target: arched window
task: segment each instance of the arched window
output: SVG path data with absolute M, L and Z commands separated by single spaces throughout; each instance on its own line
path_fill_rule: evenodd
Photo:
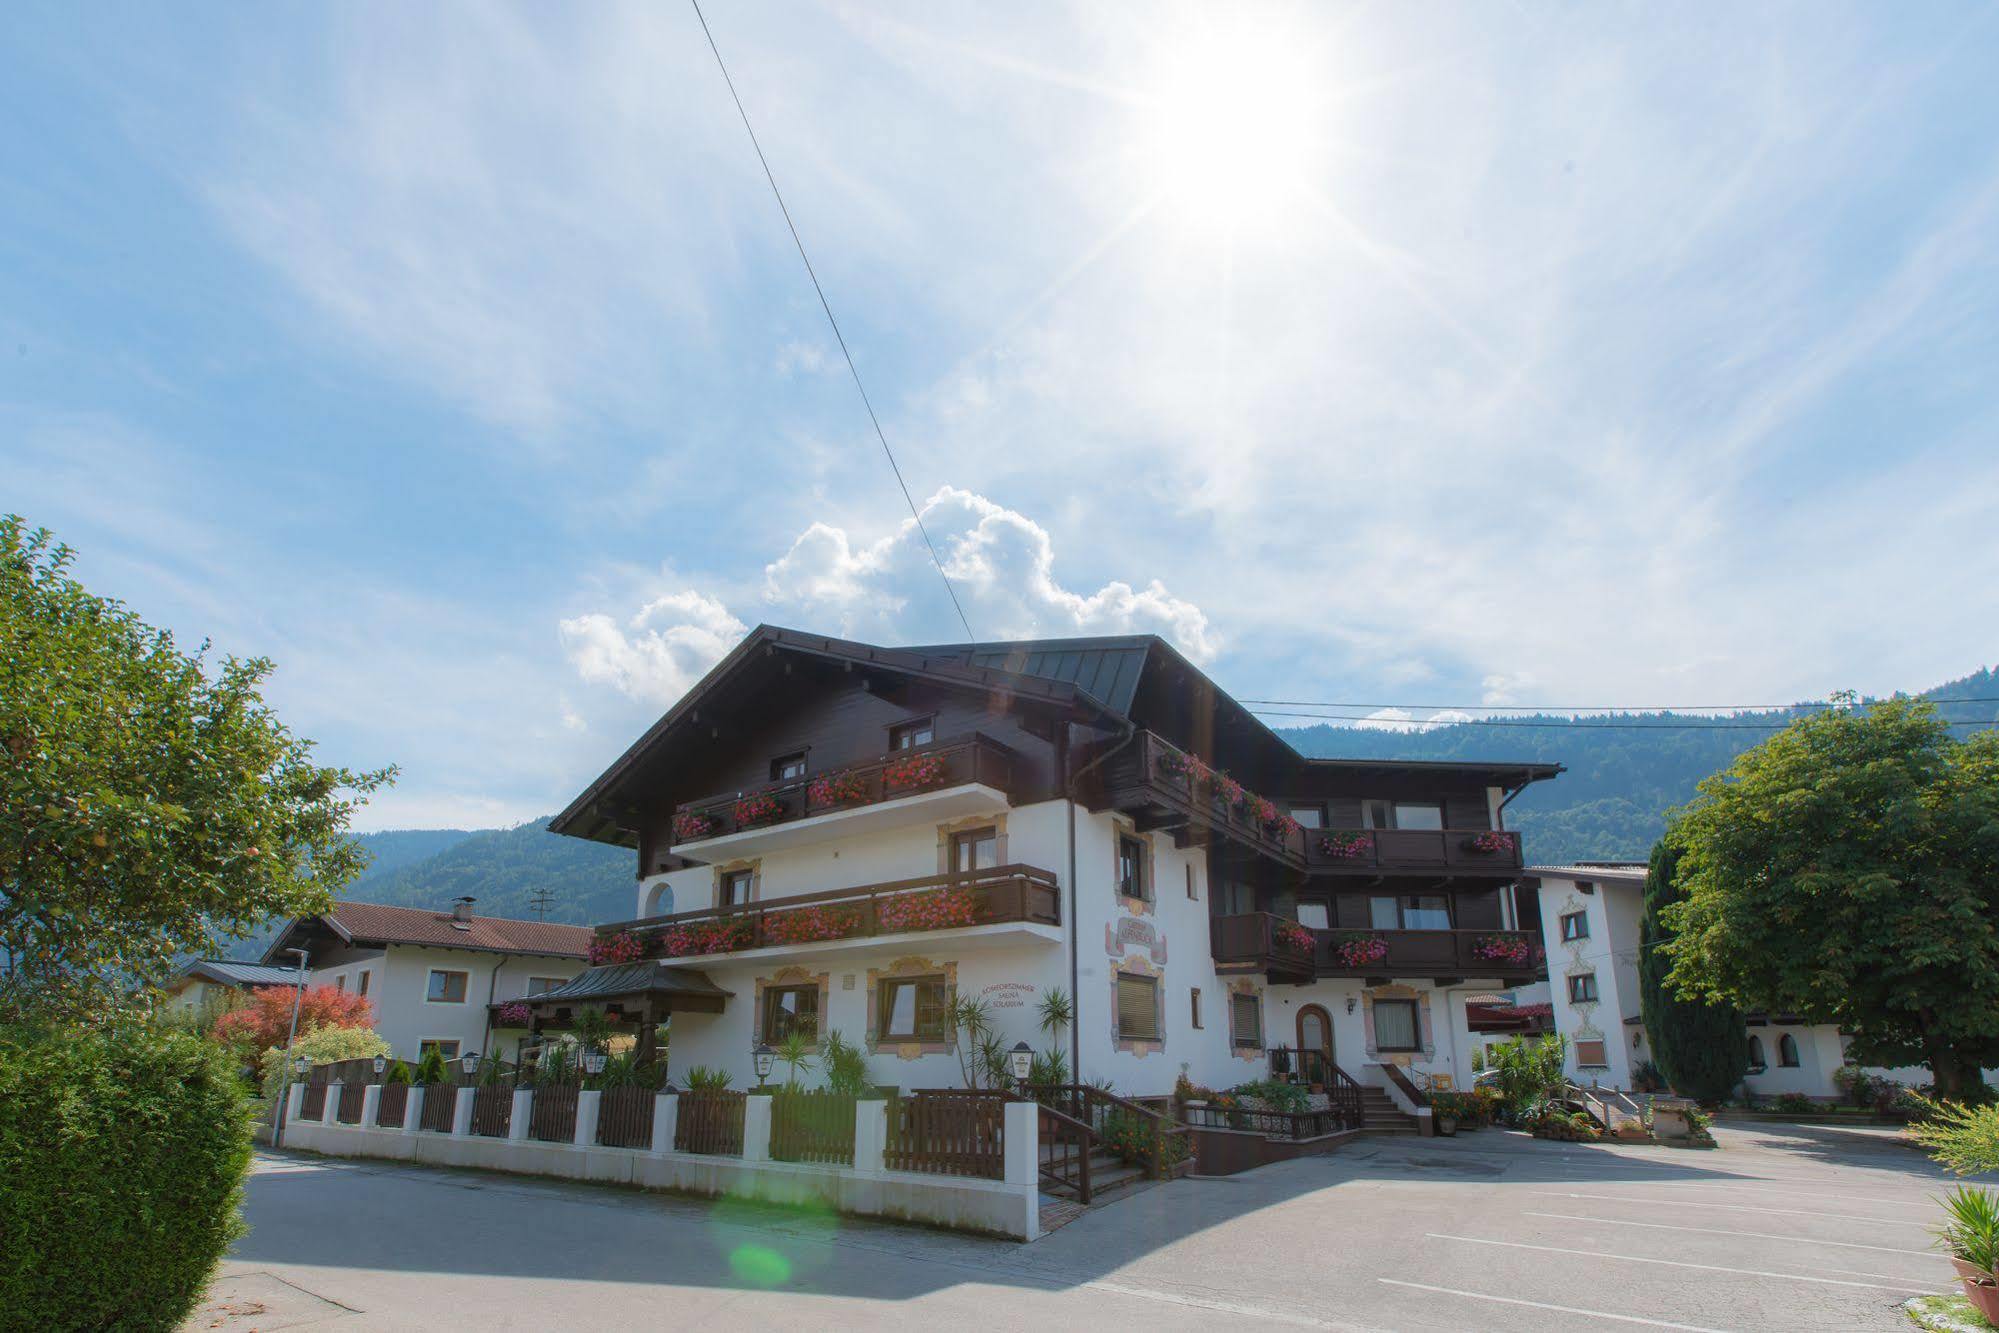
M 1749 1054 L 1749 1064 L 1751 1068 L 1758 1069 L 1766 1067 L 1767 1062 L 1763 1045 L 1759 1036 L 1751 1035 L 1748 1042 Z
M 671 886 L 662 879 L 652 887 L 648 894 L 644 915 L 648 917 L 671 914 L 673 910 L 674 897 Z
M 1786 1033 L 1780 1037 L 1779 1045 L 1780 1063 L 1783 1067 L 1799 1067 L 1801 1063 L 1798 1045 L 1793 1035 Z

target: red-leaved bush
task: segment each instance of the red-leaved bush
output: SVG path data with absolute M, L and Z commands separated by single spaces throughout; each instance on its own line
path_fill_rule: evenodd
M 251 1056 L 260 1056 L 267 1049 L 284 1046 L 291 1028 L 294 988 L 286 986 L 254 987 L 245 1006 L 226 1013 L 217 1020 L 212 1034 L 218 1041 L 247 1048 Z M 321 1027 L 372 1027 L 374 1019 L 373 1003 L 359 995 L 324 985 L 307 988 L 299 999 L 297 1032 L 302 1033 Z

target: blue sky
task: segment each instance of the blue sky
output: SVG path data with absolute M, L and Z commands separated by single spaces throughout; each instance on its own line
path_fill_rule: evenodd
M 1755 703 L 1929 685 L 1990 662 L 1999 609 L 1999 84 L 1999 17 L 1990 6 L 1518 7 L 783 5 L 715 2 L 708 12 L 911 482 L 982 636 L 1147 630 L 1168 634 L 1241 695 L 1479 703 Z M 404 768 L 365 827 L 504 823 L 554 810 L 758 620 L 900 642 L 959 637 L 690 11 L 670 5 L 263 8 L 15 6 L 0 55 L 0 502 L 79 547 L 84 577 L 189 638 L 278 661 L 273 699 L 334 761 Z

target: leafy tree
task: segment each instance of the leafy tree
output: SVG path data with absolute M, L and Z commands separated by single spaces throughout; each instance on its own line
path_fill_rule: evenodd
M 212 1034 L 216 1040 L 241 1049 L 249 1060 L 257 1060 L 268 1048 L 283 1047 L 292 1031 L 294 988 L 287 986 L 255 987 L 246 1005 L 225 1014 L 214 1023 Z M 298 1035 L 323 1027 L 371 1027 L 375 1018 L 372 1002 L 358 995 L 324 985 L 307 988 L 298 998 Z
M 389 1045 L 372 1027 L 322 1027 L 302 1036 L 293 1047 L 293 1059 L 302 1056 L 314 1065 L 393 1054 Z M 284 1047 L 280 1045 L 265 1050 L 260 1059 L 260 1084 L 267 1098 L 276 1099 L 287 1085 L 299 1078 L 295 1070 L 287 1066 Z
M 1798 721 L 1705 781 L 1668 836 L 1682 854 L 1676 879 L 1683 899 L 1662 913 L 1673 939 L 1671 985 L 1683 995 L 1730 1001 L 1744 1009 L 1799 1014 L 1810 1022 L 1834 1022 L 1854 1038 L 1853 1055 L 1861 1064 L 1928 1064 L 1940 1095 L 1955 1099 L 1981 1087 L 1980 1067 L 1999 1060 L 1999 734 L 1985 732 L 1957 742 L 1929 704 L 1893 699 L 1860 711 L 1841 710 Z
M 1680 854 L 1663 840 L 1653 848 L 1645 888 L 1638 963 L 1642 1017 L 1654 1062 L 1673 1090 L 1707 1104 L 1720 1101 L 1733 1091 L 1748 1065 L 1747 1035 L 1742 1016 L 1732 1005 L 1682 998 L 1665 984 L 1674 962 L 1665 949 L 1673 934 L 1662 919 L 1664 911 L 1680 899 L 1675 877 Z
M 450 1077 L 440 1049 L 434 1045 L 424 1050 L 421 1054 L 415 1074 L 415 1083 L 428 1085 L 448 1082 Z
M 182 955 L 213 952 L 220 940 L 242 938 L 267 917 L 315 912 L 366 863 L 344 832 L 361 798 L 390 779 L 392 769 L 360 774 L 312 763 L 312 745 L 282 725 L 259 696 L 271 662 L 228 658 L 211 674 L 204 649 L 192 656 L 117 601 L 95 596 L 69 574 L 74 554 L 13 516 L 0 517 L 0 810 L 0 1019 L 96 1015 L 127 1000 L 133 983 L 158 985 Z

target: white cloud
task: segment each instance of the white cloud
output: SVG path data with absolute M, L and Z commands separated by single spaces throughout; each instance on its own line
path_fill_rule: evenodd
M 946 486 L 920 507 L 920 514 L 976 634 L 983 639 L 1151 633 L 1167 638 L 1196 661 L 1210 662 L 1220 650 L 1220 640 L 1198 605 L 1174 595 L 1156 578 L 1139 588 L 1115 579 L 1086 594 L 1066 587 L 1056 577 L 1054 545 L 1047 530 L 1026 515 L 973 493 Z M 892 636 L 912 603 L 928 605 L 943 595 L 916 520 L 908 519 L 874 541 L 856 544 L 843 529 L 815 521 L 765 573 L 764 599 L 773 605 L 837 619 L 844 633 Z
M 622 626 L 609 615 L 594 612 L 562 620 L 559 627 L 564 652 L 579 676 L 588 683 L 610 685 L 635 700 L 664 706 L 675 701 L 748 631 L 721 603 L 696 591 L 680 591 L 651 600 Z
M 826 369 L 830 363 L 826 349 L 819 343 L 800 340 L 791 340 L 779 347 L 773 366 L 780 375 L 789 377 L 801 371 L 808 374 L 816 374 Z

